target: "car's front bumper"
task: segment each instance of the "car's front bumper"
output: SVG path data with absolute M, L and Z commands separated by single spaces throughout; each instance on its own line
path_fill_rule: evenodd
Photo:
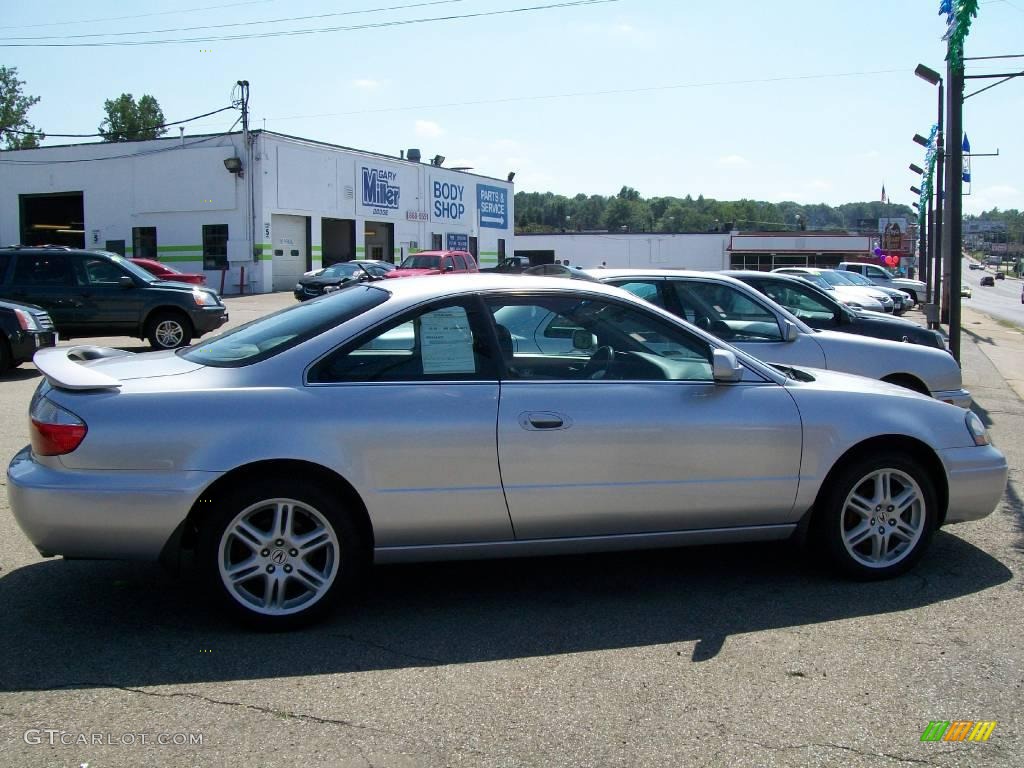
M 7 472 L 7 489 L 11 510 L 19 526 L 42 555 L 105 559 L 156 560 L 177 527 L 186 517 L 194 502 L 214 478 L 209 472 L 171 472 L 71 470 L 46 466 L 37 461 L 27 446 L 12 459 Z
M 964 389 L 931 392 L 931 396 L 935 399 L 955 405 L 959 407 L 967 409 L 971 407 L 973 401 L 970 392 Z
M 945 523 L 954 523 L 980 519 L 990 514 L 998 506 L 1006 487 L 1008 468 L 1006 460 L 1000 451 L 991 445 L 943 450 L 938 454 L 946 470 L 949 481 L 949 502 Z
M 17 364 L 31 361 L 36 351 L 40 349 L 55 346 L 58 340 L 57 331 L 50 330 L 46 331 L 18 331 L 8 336 L 13 362 Z
M 196 334 L 201 335 L 216 330 L 229 320 L 228 310 L 223 306 L 208 306 L 198 307 L 190 312 L 192 323 Z

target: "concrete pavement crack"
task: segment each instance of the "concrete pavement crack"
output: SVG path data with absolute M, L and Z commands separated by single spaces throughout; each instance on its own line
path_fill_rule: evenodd
M 447 662 L 437 658 L 417 655 L 395 649 L 386 645 L 360 638 L 347 634 L 341 634 L 331 633 L 327 636 L 346 640 L 354 644 L 384 651 L 393 655 L 418 661 L 421 661 L 436 665 L 442 665 Z
M 744 737 L 734 736 L 737 740 L 753 744 L 769 751 L 793 751 L 805 749 L 812 747 L 819 747 L 846 751 L 867 757 L 880 757 L 895 761 L 942 767 L 940 763 L 935 763 L 929 760 L 899 756 L 882 752 L 868 752 L 844 745 L 825 742 L 825 743 L 812 742 L 803 744 L 791 745 L 771 745 Z

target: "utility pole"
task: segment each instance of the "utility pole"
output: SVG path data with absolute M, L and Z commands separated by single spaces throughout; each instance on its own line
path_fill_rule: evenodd
M 946 134 L 945 171 L 945 184 L 948 200 L 948 219 L 943 222 L 942 243 L 943 262 L 948 268 L 948 279 L 944 281 L 944 297 L 949 310 L 948 324 L 949 328 L 950 351 L 955 359 L 960 362 L 961 303 L 959 296 L 959 288 L 962 277 L 962 174 L 963 170 L 962 123 L 964 80 L 964 65 L 962 59 L 955 61 L 951 55 L 947 60 L 947 77 L 948 87 L 947 100 L 948 130 Z
M 240 90 L 240 103 L 243 132 L 243 142 L 245 146 L 246 157 L 245 168 L 247 180 L 246 186 L 247 208 L 247 239 L 252 250 L 253 261 L 258 261 L 258 253 L 255 242 L 256 236 L 255 212 L 254 203 L 254 166 L 253 138 L 249 130 L 249 81 L 240 79 L 236 84 Z

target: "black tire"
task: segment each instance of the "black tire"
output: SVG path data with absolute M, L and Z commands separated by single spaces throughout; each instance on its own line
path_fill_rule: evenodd
M 937 495 L 930 475 L 914 458 L 894 453 L 883 453 L 853 460 L 834 473 L 819 496 L 812 531 L 816 547 L 832 567 L 855 579 L 869 581 L 891 578 L 909 570 L 925 552 L 935 531 L 937 518 Z M 905 494 L 914 499 L 902 512 L 891 501 L 898 501 Z M 888 483 L 880 474 L 888 472 Z
M 233 617 L 248 626 L 263 630 L 285 630 L 307 625 L 328 613 L 341 595 L 352 593 L 370 560 L 359 526 L 337 497 L 300 478 L 290 481 L 267 479 L 236 487 L 209 504 L 212 510 L 200 527 L 196 551 L 197 563 L 204 583 Z M 271 531 L 278 504 L 290 504 L 290 514 L 283 515 L 289 528 L 283 533 Z M 276 537 L 257 543 L 236 533 L 238 520 L 244 520 L 253 533 Z M 228 585 L 227 571 L 241 563 L 245 566 L 234 570 L 248 574 Z M 315 537 L 311 543 L 301 544 L 303 535 Z M 311 581 L 321 581 L 318 589 L 310 589 Z M 298 554 L 298 548 L 309 549 L 309 555 Z M 323 528 L 311 525 L 315 517 Z M 279 605 L 259 605 L 261 601 Z
M 171 349 L 186 346 L 191 342 L 193 331 L 191 323 L 183 313 L 165 310 L 154 313 L 147 322 L 146 329 L 146 335 L 149 342 L 155 349 Z

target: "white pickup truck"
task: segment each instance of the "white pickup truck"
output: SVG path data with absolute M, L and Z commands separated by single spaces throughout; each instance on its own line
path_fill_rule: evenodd
M 856 262 L 841 262 L 837 268 L 843 270 L 859 273 L 877 285 L 888 288 L 896 289 L 910 294 L 917 304 L 922 302 L 926 293 L 926 285 L 921 281 L 913 279 L 896 277 L 885 268 L 875 264 Z

